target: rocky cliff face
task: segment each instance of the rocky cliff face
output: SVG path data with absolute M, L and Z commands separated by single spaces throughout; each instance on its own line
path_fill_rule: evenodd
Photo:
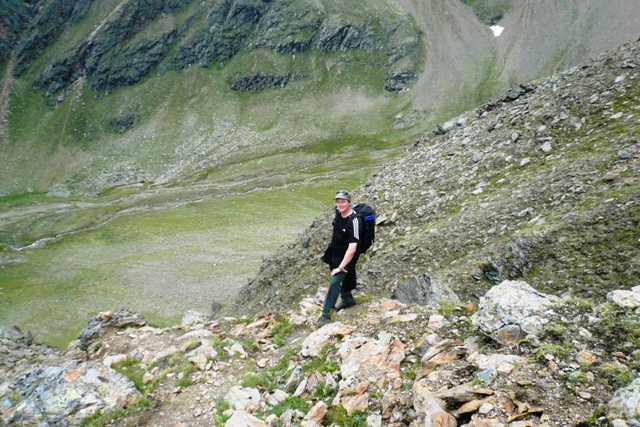
M 381 65 L 397 71 L 397 67 L 408 66 L 414 71 L 415 64 L 400 61 L 418 50 L 419 30 L 407 18 L 392 10 L 361 17 L 344 9 L 339 16 L 318 2 L 235 0 L 212 1 L 207 3 L 188 0 L 171 0 L 161 2 L 153 1 L 121 2 L 105 20 L 79 41 L 67 47 L 64 53 L 57 55 L 35 79 L 34 88 L 44 90 L 48 96 L 54 95 L 81 78 L 94 90 L 107 90 L 135 84 L 154 70 L 160 73 L 196 65 L 204 67 L 222 67 L 241 50 L 267 49 L 283 55 L 292 55 L 313 50 L 326 53 L 351 50 L 384 51 L 389 60 Z M 17 55 L 16 75 L 20 76 L 42 51 L 58 39 L 63 29 L 77 26 L 94 4 L 93 2 L 52 2 L 42 7 Z
M 35 6 L 28 3 L 36 3 L 38 2 L 5 1 L 0 12 L 0 27 L 3 31 L 0 31 L 0 66 L 6 65 L 10 59 L 11 53 L 18 42 L 21 34 L 26 29 L 34 14 Z

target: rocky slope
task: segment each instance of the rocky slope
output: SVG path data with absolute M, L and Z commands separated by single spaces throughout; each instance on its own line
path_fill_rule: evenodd
M 444 283 L 456 291 L 463 301 L 476 300 L 491 286 L 504 280 L 524 278 L 534 287 L 550 294 L 579 296 L 601 301 L 607 292 L 621 287 L 627 289 L 640 283 L 640 259 L 637 252 L 640 241 L 640 187 L 640 53 L 638 41 L 602 55 L 566 72 L 513 88 L 503 96 L 446 123 L 415 141 L 408 151 L 354 192 L 356 200 L 371 204 L 378 212 L 377 242 L 360 263 L 360 285 L 364 292 L 387 295 L 412 295 L 404 290 L 422 283 Z M 299 237 L 263 263 L 261 271 L 241 292 L 241 296 L 228 311 L 248 313 L 287 306 L 325 283 L 325 268 L 319 261 L 328 241 L 332 211 L 328 210 Z
M 15 328 L 0 328 L 0 421 L 3 425 L 28 426 L 106 425 L 111 426 L 373 426 L 541 426 L 634 425 L 640 413 L 638 367 L 638 310 L 640 306 L 640 289 L 610 292 L 607 304 L 597 306 L 587 300 L 558 298 L 540 293 L 524 282 L 506 281 L 493 288 L 476 306 L 447 304 L 408 305 L 388 299 L 363 301 L 357 306 L 334 315 L 334 322 L 314 331 L 325 288 L 313 298 L 304 298 L 297 309 L 268 313 L 256 318 L 221 318 L 213 321 L 194 311 L 186 314 L 180 327 L 154 328 L 133 312 L 99 313 L 65 353 L 33 343 L 30 336 Z

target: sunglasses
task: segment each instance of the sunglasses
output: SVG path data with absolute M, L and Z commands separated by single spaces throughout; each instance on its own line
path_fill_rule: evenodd
M 338 190 L 336 193 L 335 199 L 338 200 L 351 200 L 351 195 L 345 190 Z

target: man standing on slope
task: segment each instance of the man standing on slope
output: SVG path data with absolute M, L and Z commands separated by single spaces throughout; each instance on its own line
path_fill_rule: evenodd
M 338 311 L 354 306 L 356 302 L 351 292 L 356 286 L 356 265 L 359 255 L 358 246 L 360 242 L 360 224 L 361 220 L 357 213 L 352 209 L 352 201 L 351 196 L 346 190 L 338 190 L 335 199 L 337 212 L 333 224 L 333 233 L 330 246 L 332 253 L 330 266 L 331 270 L 331 277 L 330 286 L 324 301 L 322 314 L 318 321 L 318 327 L 322 327 L 331 321 L 331 309 Z M 335 307 L 339 295 L 342 299 L 341 304 Z

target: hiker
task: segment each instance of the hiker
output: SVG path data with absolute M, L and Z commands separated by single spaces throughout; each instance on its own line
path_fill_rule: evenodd
M 333 224 L 333 233 L 330 246 L 325 255 L 325 261 L 329 264 L 331 277 L 329 289 L 324 301 L 322 314 L 318 320 L 318 327 L 322 327 L 331 321 L 331 310 L 339 311 L 357 305 L 351 291 L 356 288 L 356 265 L 360 252 L 358 247 L 360 242 L 360 217 L 352 208 L 352 202 L 351 195 L 346 190 L 338 190 L 335 197 L 336 207 L 336 214 Z M 339 295 L 342 303 L 335 307 Z

